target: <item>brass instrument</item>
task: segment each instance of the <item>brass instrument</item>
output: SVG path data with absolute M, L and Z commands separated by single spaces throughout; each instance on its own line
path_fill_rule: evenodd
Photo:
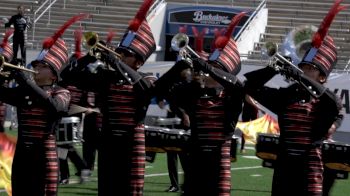
M 273 67 L 276 71 L 280 72 L 284 70 L 288 69 L 288 67 L 293 67 L 291 68 L 297 70 L 300 75 L 303 75 L 304 73 L 300 68 L 292 63 L 291 60 L 286 59 L 285 57 L 278 53 L 278 48 L 277 44 L 269 42 L 267 42 L 265 46 L 269 55 L 272 55 L 269 61 L 268 66 Z M 293 81 L 301 85 L 305 90 L 309 92 L 309 94 L 315 98 L 319 98 L 322 94 L 324 92 L 320 92 L 320 94 L 318 94 L 314 91 L 313 87 L 306 84 L 301 80 L 292 78 L 287 75 L 284 75 L 287 81 Z M 275 52 L 274 54 L 272 53 Z
M 303 73 L 296 65 L 300 63 L 306 51 L 311 48 L 311 43 L 312 35 L 317 31 L 317 27 L 310 25 L 302 25 L 296 27 L 291 31 L 288 34 L 285 38 L 281 46 L 281 51 L 283 55 L 290 57 L 292 61 L 288 60 L 278 52 L 279 50 L 278 45 L 274 43 L 270 42 L 266 43 L 264 48 L 268 56 L 270 56 L 270 65 L 274 65 L 277 70 L 279 66 L 275 65 L 279 62 L 286 65 L 291 66 L 296 69 L 301 73 Z
M 178 33 L 172 38 L 171 43 L 171 47 L 174 51 L 178 51 L 180 55 L 185 56 L 187 55 L 197 57 L 195 58 L 200 58 L 200 56 L 188 45 L 189 43 L 189 38 L 186 34 L 182 33 Z
M 95 32 L 88 32 L 84 33 L 84 39 L 86 44 L 89 49 L 96 48 L 102 49 L 103 50 L 108 51 L 114 55 L 118 58 L 120 59 L 121 57 L 122 56 L 118 53 L 107 47 L 100 43 L 99 42 L 98 34 Z
M 0 72 L 2 72 L 3 66 L 4 66 L 15 69 L 25 71 L 36 74 L 39 72 L 30 69 L 18 66 L 5 62 L 5 60 L 4 56 L 0 55 Z
M 282 54 L 286 55 L 292 58 L 292 62 L 295 64 L 299 64 L 301 61 L 304 55 L 311 47 L 312 38 L 313 34 L 317 31 L 318 27 L 311 25 L 303 25 L 295 27 L 292 31 L 288 33 L 283 42 L 281 46 L 282 52 Z
M 287 59 L 278 52 L 278 45 L 276 44 L 277 43 L 267 42 L 265 46 L 267 50 L 267 53 L 270 57 L 268 65 L 269 66 L 273 68 L 277 71 L 283 70 L 285 65 L 292 67 L 298 71 L 299 73 L 303 73 L 303 72 L 298 66 L 294 65 L 291 61 Z

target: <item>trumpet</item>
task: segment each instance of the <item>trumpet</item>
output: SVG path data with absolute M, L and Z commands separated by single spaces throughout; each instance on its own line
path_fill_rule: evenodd
M 303 72 L 300 68 L 295 65 L 289 60 L 283 56 L 279 53 L 278 52 L 278 46 L 276 43 L 268 42 L 267 42 L 265 46 L 267 51 L 267 53 L 270 57 L 268 65 L 269 66 L 273 68 L 277 71 L 279 71 L 285 69 L 284 66 L 289 66 L 296 70 L 300 73 L 304 73 Z
M 267 42 L 265 47 L 266 47 L 268 55 L 271 56 L 268 65 L 269 66 L 280 72 L 281 71 L 286 70 L 288 66 L 298 71 L 300 75 L 303 75 L 304 73 L 300 68 L 295 65 L 289 60 L 285 58 L 285 57 L 278 53 L 278 48 L 277 44 L 269 42 Z M 315 98 L 319 98 L 324 92 L 319 92 L 319 94 L 315 91 L 311 85 L 309 85 L 299 78 L 300 79 L 294 78 L 292 78 L 286 75 L 285 76 L 286 80 L 289 81 L 293 81 L 297 83 L 303 87 L 311 96 Z
M 104 49 L 102 50 L 108 51 L 114 55 L 118 58 L 121 59 L 121 55 L 109 48 L 100 43 L 99 42 L 98 34 L 95 32 L 88 32 L 84 33 L 84 39 L 86 44 L 89 49 L 95 48 Z
M 36 74 L 39 72 L 30 69 L 14 65 L 6 62 L 4 56 L 0 55 L 0 72 L 2 71 L 3 67 L 4 66 L 15 69 L 25 71 Z
M 189 38 L 186 34 L 182 33 L 178 33 L 172 38 L 171 43 L 171 47 L 174 51 L 178 51 L 180 54 L 181 55 L 187 54 L 192 55 L 197 58 L 201 58 L 200 57 L 188 44 L 189 44 Z

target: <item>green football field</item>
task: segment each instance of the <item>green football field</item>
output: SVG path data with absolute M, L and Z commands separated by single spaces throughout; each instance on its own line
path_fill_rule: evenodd
M 249 146 L 246 154 L 242 155 L 238 153 L 238 158 L 237 162 L 232 163 L 231 172 L 232 170 L 232 186 L 231 195 L 242 196 L 266 196 L 270 195 L 273 170 L 268 168 L 261 167 L 261 161 L 254 156 L 255 152 L 253 146 Z M 170 186 L 170 182 L 167 171 L 166 156 L 164 153 L 158 153 L 154 163 L 147 163 L 146 170 L 144 193 L 145 196 L 154 196 L 179 195 L 179 193 L 168 193 L 164 191 Z M 93 196 L 97 195 L 97 178 L 96 169 L 95 171 L 90 179 L 90 181 L 83 184 L 78 184 L 79 179 L 74 175 L 75 171 L 74 168 L 71 164 L 71 175 L 73 175 L 70 180 L 70 185 L 60 185 L 59 190 L 59 196 Z M 350 179 L 346 180 L 337 180 L 332 191 L 332 196 L 350 196 Z M 182 182 L 182 176 L 183 178 L 182 170 L 179 171 L 180 182 Z M 1 196 L 7 194 L 3 193 L 0 193 Z M 203 175 L 205 175 L 205 171 L 203 171 Z

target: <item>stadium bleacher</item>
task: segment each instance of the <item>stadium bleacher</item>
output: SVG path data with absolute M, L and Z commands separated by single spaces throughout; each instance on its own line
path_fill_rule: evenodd
M 91 18 L 75 24 L 66 31 L 65 38 L 69 44 L 73 44 L 73 31 L 80 26 L 85 30 L 97 32 L 103 40 L 110 29 L 116 32 L 116 36 L 114 40 L 119 40 L 124 33 L 129 21 L 134 15 L 143 0 L 64 0 L 58 1 L 51 7 L 50 20 L 46 12 L 38 21 L 35 26 L 35 32 L 34 37 L 31 29 L 28 33 L 28 39 L 29 47 L 40 48 L 42 40 L 46 37 L 51 35 L 60 25 L 70 17 L 78 13 L 88 13 L 92 14 Z M 269 10 L 268 23 L 265 33 L 262 34 L 259 42 L 255 44 L 255 49 L 247 54 L 241 54 L 248 57 L 248 59 L 256 63 L 261 57 L 261 48 L 265 42 L 270 41 L 281 44 L 286 36 L 294 27 L 305 24 L 310 24 L 318 26 L 334 1 L 330 0 L 266 0 L 266 6 Z M 336 40 L 336 44 L 339 48 L 338 53 L 339 59 L 337 68 L 341 69 L 345 67 L 349 60 L 350 48 L 350 10 L 348 9 L 339 13 L 332 24 L 329 32 Z M 167 0 L 164 2 L 177 3 L 191 5 L 214 5 L 230 6 L 240 8 L 256 8 L 263 0 L 218 0 L 214 1 L 204 0 Z M 16 13 L 16 8 L 19 4 L 23 4 L 28 10 L 28 14 L 33 18 L 33 14 L 37 9 L 45 0 L 2 0 L 0 3 L 0 18 L 9 17 Z M 342 4 L 346 5 L 350 4 L 350 0 L 344 0 Z M 3 28 L 0 32 L 3 33 Z

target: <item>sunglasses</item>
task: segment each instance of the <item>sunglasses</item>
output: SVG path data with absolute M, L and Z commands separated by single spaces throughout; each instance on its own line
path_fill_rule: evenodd
M 135 57 L 135 53 L 131 51 L 124 49 L 116 49 L 116 52 L 120 54 L 123 54 L 124 57 Z

